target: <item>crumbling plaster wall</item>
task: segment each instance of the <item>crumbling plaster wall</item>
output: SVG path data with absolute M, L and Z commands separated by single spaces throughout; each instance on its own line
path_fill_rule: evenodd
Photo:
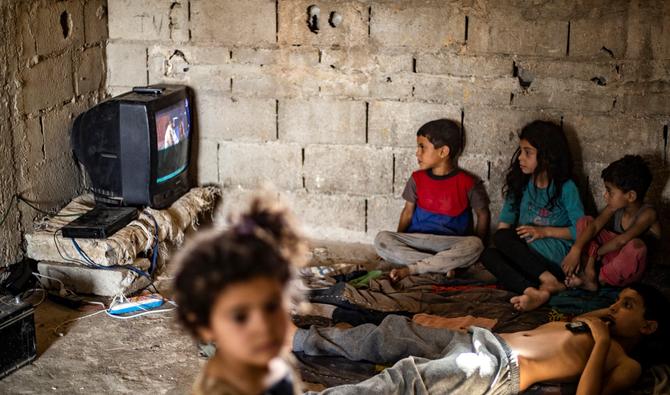
M 197 168 L 199 181 L 223 184 L 225 207 L 233 208 L 248 191 L 266 180 L 276 184 L 280 196 L 290 201 L 314 237 L 369 242 L 380 229 L 395 229 L 403 202 L 399 194 L 416 164 L 414 157 L 415 131 L 423 122 L 443 116 L 464 122 L 467 144 L 459 164 L 482 177 L 491 196 L 494 225 L 500 208 L 503 173 L 516 146 L 516 134 L 525 123 L 540 118 L 561 123 L 571 139 L 580 184 L 591 207 L 601 204 L 603 187 L 599 175 L 605 165 L 627 153 L 642 153 L 652 161 L 656 178 L 650 198 L 667 202 L 667 143 L 670 118 L 670 2 L 633 0 L 547 1 L 495 0 L 367 0 L 109 0 L 108 91 L 116 95 L 138 85 L 162 82 L 186 84 L 195 90 L 199 130 Z M 309 5 L 320 7 L 320 30 L 314 34 L 307 27 Z M 342 15 L 342 23 L 334 28 L 327 22 L 332 11 Z
M 69 139 L 71 123 L 77 115 L 104 97 L 105 70 L 104 47 L 107 37 L 107 21 L 106 0 L 72 0 L 62 1 L 38 0 L 24 1 L 0 0 L 0 10 L 3 22 L 0 26 L 2 53 L 0 68 L 0 81 L 2 92 L 0 104 L 0 131 L 3 137 L 0 141 L 0 216 L 10 210 L 6 221 L 0 228 L 0 266 L 12 264 L 22 257 L 21 238 L 23 233 L 31 228 L 34 219 L 39 213 L 14 197 L 19 195 L 43 210 L 49 210 L 60 206 L 83 190 L 82 176 L 72 156 Z

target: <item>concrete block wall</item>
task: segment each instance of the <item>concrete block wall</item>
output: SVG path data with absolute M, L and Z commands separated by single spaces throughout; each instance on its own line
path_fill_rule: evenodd
M 670 86 L 670 2 L 635 0 L 563 0 L 528 4 L 522 1 L 418 0 L 222 0 L 109 0 L 109 40 L 107 47 L 107 88 L 110 94 L 122 93 L 135 85 L 163 82 L 186 84 L 195 90 L 199 132 L 197 171 L 200 182 L 220 183 L 224 188 L 225 211 L 233 210 L 256 185 L 270 181 L 277 186 L 278 196 L 292 203 L 313 237 L 369 242 L 380 229 L 395 229 L 403 202 L 400 196 L 406 180 L 416 167 L 414 153 L 416 128 L 432 119 L 446 117 L 464 122 L 467 143 L 460 164 L 483 178 L 492 200 L 493 225 L 499 212 L 504 172 L 518 143 L 517 134 L 526 122 L 543 118 L 562 124 L 571 140 L 579 184 L 588 200 L 602 206 L 600 172 L 605 165 L 629 152 L 643 154 L 652 161 L 656 177 L 651 198 L 661 203 L 663 218 L 668 218 L 667 162 Z M 308 7 L 313 4 L 321 9 L 318 34 L 308 28 Z M 328 22 L 331 11 L 342 15 L 342 24 L 333 28 Z
M 31 229 L 38 212 L 14 197 L 19 195 L 43 210 L 52 210 L 61 206 L 83 190 L 83 177 L 73 157 L 70 146 L 70 128 L 75 117 L 104 97 L 105 72 L 104 49 L 107 37 L 107 0 L 70 0 L 55 2 L 46 0 L 16 1 L 2 0 L 0 6 L 3 22 L 0 32 L 3 52 L 0 79 L 2 98 L 0 102 L 0 129 L 4 137 L 0 143 L 0 216 L 9 211 L 6 221 L 0 227 L 0 266 L 11 264 L 21 258 L 21 238 L 23 233 Z

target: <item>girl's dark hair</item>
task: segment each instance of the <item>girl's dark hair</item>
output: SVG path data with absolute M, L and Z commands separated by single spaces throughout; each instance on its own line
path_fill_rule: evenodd
M 572 159 L 566 136 L 559 125 L 547 121 L 533 121 L 524 127 L 519 136 L 519 140 L 525 140 L 537 150 L 537 166 L 532 176 L 537 176 L 546 171 L 549 183 L 554 185 L 554 189 L 548 200 L 548 204 L 545 208 L 552 209 L 561 195 L 563 184 L 572 177 Z M 531 175 L 524 174 L 519 166 L 518 159 L 521 152 L 518 147 L 513 156 L 506 175 L 506 182 L 503 188 L 503 197 L 512 199 L 514 207 L 519 206 L 523 192 L 529 182 Z M 547 194 L 550 188 L 546 188 Z
M 300 264 L 306 256 L 306 244 L 297 231 L 288 212 L 284 209 L 272 204 L 270 199 L 257 197 L 253 200 L 248 211 L 232 222 L 232 226 L 226 230 L 211 230 L 200 234 L 183 248 L 175 258 L 179 268 L 174 284 L 178 318 L 185 328 L 197 338 L 199 329 L 209 327 L 211 310 L 216 299 L 230 284 L 244 282 L 260 277 L 267 277 L 276 279 L 286 286 L 291 277 L 291 266 Z

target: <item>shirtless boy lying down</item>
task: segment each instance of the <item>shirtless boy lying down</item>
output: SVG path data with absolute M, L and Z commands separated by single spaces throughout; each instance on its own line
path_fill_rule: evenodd
M 471 327 L 467 333 L 449 330 L 424 327 L 414 324 L 405 317 L 390 315 L 378 326 L 367 324 L 349 329 L 325 328 L 297 329 L 293 339 L 293 350 L 312 355 L 337 355 L 352 360 L 365 360 L 376 363 L 396 364 L 362 383 L 328 388 L 324 394 L 515 394 L 525 390 L 535 383 L 546 381 L 561 382 L 578 382 L 577 394 L 613 394 L 622 392 L 634 385 L 641 373 L 641 364 L 632 357 L 666 332 L 666 320 L 663 316 L 667 310 L 668 302 L 658 290 L 647 285 L 635 284 L 623 290 L 615 303 L 608 308 L 591 312 L 576 318 L 573 322 L 581 321 L 588 327 L 585 332 L 574 332 L 568 329 L 565 322 L 550 322 L 532 330 L 513 333 L 495 334 L 486 329 Z

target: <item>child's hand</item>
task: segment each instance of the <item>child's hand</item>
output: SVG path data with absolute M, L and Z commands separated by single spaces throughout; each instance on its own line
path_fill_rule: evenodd
M 590 329 L 595 343 L 603 342 L 609 346 L 610 340 L 610 333 L 608 323 L 602 320 L 601 318 L 592 316 L 583 316 L 578 319 L 582 321 L 588 325 Z
M 573 276 L 578 269 L 580 265 L 581 261 L 581 252 L 573 249 L 570 250 L 563 260 L 561 266 L 563 271 L 567 277 Z
M 545 237 L 544 229 L 541 227 L 531 226 L 527 225 L 523 225 L 516 228 L 517 234 L 528 243 L 530 243 L 534 241 Z

